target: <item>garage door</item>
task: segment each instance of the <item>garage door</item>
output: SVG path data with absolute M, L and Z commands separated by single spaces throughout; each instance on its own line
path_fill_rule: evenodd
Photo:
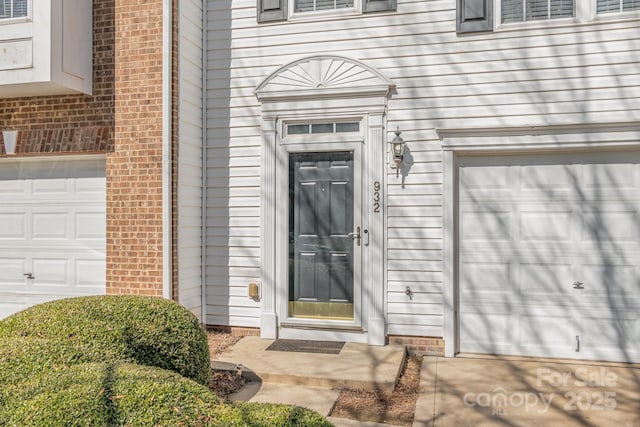
M 64 297 L 99 294 L 105 294 L 105 159 L 70 159 L 16 160 L 1 159 L 0 164 L 0 319 L 34 304 Z
M 640 151 L 611 153 L 575 153 L 516 156 L 464 157 L 458 162 L 459 250 L 459 303 L 460 351 L 471 352 L 618 361 L 640 362 Z

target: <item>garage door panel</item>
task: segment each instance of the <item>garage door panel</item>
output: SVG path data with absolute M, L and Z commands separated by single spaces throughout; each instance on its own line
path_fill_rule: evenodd
M 580 293 L 585 296 L 607 297 L 614 298 L 622 298 L 626 300 L 632 301 L 640 298 L 639 292 L 640 288 L 640 277 L 638 273 L 638 267 L 634 265 L 616 264 L 611 263 L 606 265 L 596 265 L 582 264 L 580 277 L 584 278 L 584 283 Z
M 41 212 L 32 214 L 32 240 L 69 240 L 71 237 L 69 231 L 69 214 L 65 213 Z
M 580 319 L 581 327 L 581 353 L 586 357 L 597 360 L 608 360 L 619 361 L 638 360 L 640 357 L 640 320 L 637 318 L 620 318 L 609 316 L 600 316 L 594 315 Z
M 610 242 L 633 243 L 638 243 L 640 235 L 640 217 L 635 207 L 631 207 L 627 210 L 605 211 L 583 211 L 583 215 L 581 239 L 585 242 Z
M 66 194 L 71 192 L 70 183 L 69 179 L 59 178 L 53 178 L 51 179 L 41 179 L 32 181 L 32 194 L 37 196 L 53 194 Z
M 6 257 L 0 254 L 0 287 L 7 286 L 20 286 L 25 284 L 23 274 L 26 270 L 26 264 L 25 259 Z
M 86 178 L 82 180 L 77 180 L 75 183 L 75 193 L 83 195 L 96 195 L 101 196 L 105 194 L 106 188 L 106 183 L 104 178 Z
M 75 226 L 75 240 L 104 240 L 106 236 L 106 230 L 104 225 L 106 222 L 106 216 L 104 212 L 84 212 L 80 213 L 76 213 L 74 222 Z
M 75 286 L 79 288 L 91 288 L 100 289 L 104 288 L 104 278 L 106 275 L 105 263 L 101 260 L 81 259 L 77 259 L 75 264 L 76 278 L 76 282 Z
M 511 212 L 483 211 L 477 212 L 469 212 L 461 219 L 460 230 L 461 237 L 466 241 L 473 240 L 496 241 L 502 240 L 507 241 L 511 239 L 511 223 L 512 217 Z
M 543 211 L 526 211 L 520 213 L 519 219 L 520 231 L 519 235 L 521 240 L 525 241 L 556 241 L 568 243 L 572 242 L 571 231 L 571 223 L 572 213 L 569 211 L 559 211 L 555 212 Z
M 639 362 L 640 312 L 640 151 L 628 151 L 479 157 L 462 157 L 458 163 L 459 191 L 458 218 L 459 223 L 458 266 L 460 341 L 460 351 L 481 351 L 523 355 Z M 476 330 L 479 324 L 496 329 L 496 333 Z M 511 328 L 511 334 L 504 330 L 506 324 Z
M 511 317 L 509 314 L 469 313 L 461 313 L 460 318 L 461 322 L 460 339 L 464 341 L 469 346 L 464 351 L 475 352 L 484 352 L 493 353 L 508 348 L 513 342 L 511 335 L 512 331 L 511 322 Z
M 510 293 L 511 291 L 507 284 L 512 282 L 512 269 L 510 263 L 500 262 L 466 262 L 461 270 L 460 280 L 462 285 L 460 290 L 471 297 L 488 293 L 492 295 L 496 293 Z
M 553 352 L 557 349 L 564 351 L 572 349 L 575 342 L 575 336 L 571 325 L 574 323 L 571 315 L 551 315 L 547 314 L 543 316 L 535 315 L 522 315 L 519 320 L 521 326 L 518 341 L 521 347 L 537 347 L 545 353 Z M 536 353 L 541 354 L 538 350 Z
M 27 216 L 23 213 L 0 213 L 0 240 L 25 240 L 27 237 L 26 232 Z
M 519 277 L 518 286 L 520 294 L 525 297 L 544 296 L 563 298 L 570 294 L 572 279 L 572 265 L 568 263 L 557 263 L 550 262 L 546 263 L 521 263 L 519 266 Z
M 546 193 L 555 194 L 564 192 L 569 193 L 574 188 L 576 180 L 575 171 L 568 165 L 554 165 L 545 164 L 541 165 L 531 165 L 521 166 L 516 169 L 520 184 L 519 187 L 522 192 L 534 192 L 539 195 L 543 195 Z

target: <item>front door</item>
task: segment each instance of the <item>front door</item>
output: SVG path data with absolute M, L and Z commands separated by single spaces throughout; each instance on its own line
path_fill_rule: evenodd
M 291 153 L 289 159 L 289 289 L 288 316 L 293 318 L 326 319 L 350 321 L 354 320 L 354 244 L 359 244 L 358 230 L 354 226 L 354 152 L 332 152 L 328 153 Z

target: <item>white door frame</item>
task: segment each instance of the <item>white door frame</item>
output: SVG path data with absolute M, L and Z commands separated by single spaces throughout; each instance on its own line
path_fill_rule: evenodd
M 316 138 L 312 135 L 308 135 L 308 140 L 304 142 L 300 140 L 291 142 L 286 139 L 280 141 L 277 161 L 280 166 L 276 171 L 276 198 L 277 202 L 276 229 L 276 282 L 282 285 L 276 288 L 276 314 L 280 321 L 279 336 L 285 337 L 306 336 L 314 337 L 319 335 L 317 331 L 311 332 L 307 329 L 288 330 L 282 326 L 315 328 L 340 329 L 344 328 L 355 329 L 364 327 L 362 312 L 362 244 L 359 246 L 354 243 L 353 269 L 354 273 L 353 281 L 354 317 L 353 321 L 346 321 L 292 318 L 288 316 L 289 286 L 289 260 L 288 255 L 289 245 L 288 241 L 289 221 L 289 155 L 293 153 L 332 152 L 352 152 L 354 164 L 353 169 L 353 205 L 354 227 L 360 226 L 362 231 L 366 229 L 364 210 L 362 201 L 363 173 L 363 149 L 364 141 L 362 137 L 354 139 L 348 137 L 343 139 L 340 134 L 331 134 L 327 139 L 327 134 Z M 332 332 L 331 335 L 338 339 L 344 333 Z M 281 126 L 287 126 L 285 121 Z M 328 138 L 334 141 L 327 142 Z
M 276 208 L 278 199 L 278 170 L 288 169 L 288 160 L 283 164 L 281 152 L 284 120 L 355 119 L 361 123 L 362 169 L 362 230 L 368 229 L 369 243 L 362 246 L 362 274 L 361 333 L 345 332 L 338 329 L 318 329 L 309 337 L 315 339 L 335 339 L 366 342 L 371 345 L 384 345 L 386 337 L 385 304 L 386 283 L 385 279 L 384 254 L 385 248 L 384 209 L 374 197 L 374 187 L 385 188 L 385 157 L 387 149 L 385 141 L 385 123 L 388 97 L 395 85 L 378 71 L 357 60 L 333 55 L 319 55 L 296 60 L 274 71 L 254 91 L 262 107 L 261 206 L 261 305 L 260 329 L 262 338 L 274 339 L 279 336 L 282 310 L 278 308 L 278 303 L 286 293 L 288 286 L 280 282 L 283 262 L 278 255 L 278 216 L 280 211 Z
M 560 126 L 512 128 L 466 129 L 436 129 L 443 142 L 443 239 L 443 294 L 443 336 L 445 343 L 445 357 L 454 357 L 459 351 L 459 331 L 458 304 L 459 300 L 458 265 L 458 207 L 456 202 L 458 189 L 457 157 L 465 155 L 482 155 L 518 153 L 531 153 L 552 152 L 582 151 L 638 149 L 640 145 L 640 123 L 623 124 L 614 125 L 590 124 L 571 126 Z

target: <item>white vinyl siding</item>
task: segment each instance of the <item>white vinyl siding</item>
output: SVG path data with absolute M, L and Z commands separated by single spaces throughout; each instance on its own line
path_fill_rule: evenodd
M 241 0 L 232 2 L 208 1 L 208 205 L 208 323 L 259 326 L 260 304 L 246 297 L 246 281 L 259 279 L 261 264 L 259 253 L 260 195 L 261 109 L 253 91 L 262 80 L 279 67 L 309 55 L 333 54 L 352 57 L 380 70 L 397 85 L 388 103 L 387 140 L 398 125 L 407 144 L 406 165 L 399 174 L 389 168 L 384 195 L 388 212 L 386 241 L 387 295 L 388 334 L 442 336 L 443 223 L 442 214 L 442 144 L 434 128 L 455 128 L 570 125 L 578 123 L 640 122 L 640 98 L 638 20 L 601 22 L 596 25 L 571 23 L 556 28 L 531 28 L 458 37 L 455 32 L 455 2 L 446 1 L 399 1 L 397 13 L 355 16 L 258 26 L 255 1 Z M 412 289 L 413 299 L 405 295 L 406 285 Z
M 202 55 L 202 3 L 192 0 L 180 2 L 179 29 L 179 91 L 178 162 L 178 285 L 178 301 L 192 311 L 196 316 L 201 317 L 201 279 L 202 193 Z

